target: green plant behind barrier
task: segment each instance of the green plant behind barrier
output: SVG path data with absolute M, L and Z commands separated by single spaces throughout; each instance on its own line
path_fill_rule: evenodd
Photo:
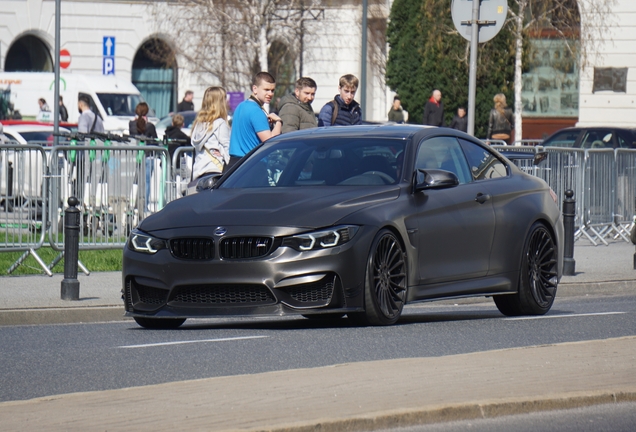
M 107 271 L 121 271 L 122 267 L 122 250 L 117 249 L 113 250 L 101 250 L 79 251 L 79 259 L 86 268 L 92 272 Z M 29 255 L 11 275 L 30 275 L 45 274 L 33 256 Z M 23 252 L 0 252 L 0 277 L 4 276 L 8 276 L 7 272 L 10 267 L 22 256 Z M 45 263 L 49 264 L 58 256 L 59 252 L 49 247 L 43 247 L 35 251 Z M 64 274 L 64 260 L 62 259 L 51 271 L 54 273 Z

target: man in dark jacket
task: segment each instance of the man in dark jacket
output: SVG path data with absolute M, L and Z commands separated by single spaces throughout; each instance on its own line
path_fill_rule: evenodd
M 194 104 L 192 101 L 193 97 L 193 93 L 191 90 L 187 90 L 185 93 L 183 100 L 178 104 L 177 108 L 177 112 L 190 111 L 194 111 Z
M 360 106 L 354 99 L 359 83 L 358 77 L 348 74 L 341 77 L 339 81 L 339 93 L 334 99 L 323 106 L 319 114 L 318 121 L 318 126 L 343 126 L 358 125 L 362 124 L 362 114 Z
M 463 107 L 459 107 L 456 114 L 453 119 L 450 125 L 450 128 L 456 129 L 467 133 L 467 124 L 466 109 Z
M 422 124 L 426 125 L 439 126 L 444 126 L 444 111 L 443 104 L 441 101 L 442 96 L 440 90 L 435 89 L 432 94 L 432 95 L 425 105 L 423 119 Z
M 317 87 L 316 83 L 313 79 L 306 77 L 301 77 L 296 81 L 294 93 L 284 96 L 280 101 L 278 114 L 283 122 L 282 129 L 282 133 L 285 133 L 297 130 L 312 128 L 317 126 L 317 122 L 315 114 L 311 105 L 315 97 Z

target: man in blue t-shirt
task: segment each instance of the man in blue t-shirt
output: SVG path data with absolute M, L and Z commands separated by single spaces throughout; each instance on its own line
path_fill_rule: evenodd
M 250 98 L 240 103 L 234 112 L 232 120 L 232 127 L 230 139 L 230 161 L 225 167 L 225 171 L 237 162 L 250 151 L 261 143 L 272 137 L 280 134 L 282 129 L 282 121 L 279 116 L 273 113 L 267 113 L 263 107 L 265 103 L 269 104 L 273 96 L 276 85 L 274 77 L 266 72 L 260 72 L 254 76 L 252 83 L 252 94 Z

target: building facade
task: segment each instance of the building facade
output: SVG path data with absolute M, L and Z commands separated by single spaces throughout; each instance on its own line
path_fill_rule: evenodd
M 192 69 L 185 58 L 177 54 L 173 60 L 164 63 L 148 53 L 158 46 L 173 47 L 180 43 L 165 29 L 157 11 L 157 2 L 106 0 L 93 1 L 81 0 L 63 0 L 61 6 L 60 66 L 63 74 L 99 75 L 112 73 L 135 84 L 160 118 L 173 110 L 187 89 L 195 92 L 195 107 L 199 107 L 206 86 L 221 84 L 215 77 Z M 347 0 L 341 1 L 323 0 L 316 2 L 306 1 L 312 8 L 305 15 L 303 41 L 291 41 L 295 44 L 302 43 L 302 59 L 293 59 L 293 80 L 300 74 L 314 78 L 319 86 L 314 105 L 316 112 L 337 93 L 338 77 L 351 72 L 360 77 L 361 65 L 361 0 Z M 0 0 L 0 72 L 17 71 L 53 71 L 55 39 L 55 0 Z M 367 119 L 382 120 L 388 110 L 387 94 L 383 78 L 383 59 L 386 49 L 383 39 L 379 44 L 380 56 L 367 71 Z M 369 2 L 371 10 L 370 27 L 387 21 L 390 1 L 386 0 L 373 0 Z M 178 6 L 170 2 L 161 2 L 165 14 L 175 14 Z M 249 96 L 249 82 L 239 88 L 226 88 L 232 92 L 242 92 Z
M 135 84 L 160 117 L 174 110 L 186 90 L 194 90 L 197 108 L 206 86 L 220 84 L 216 78 L 189 66 L 187 60 L 178 55 L 168 65 L 148 55 L 150 46 L 179 46 L 156 14 L 156 2 L 108 0 L 63 0 L 61 4 L 61 49 L 64 55 L 60 60 L 63 73 L 97 75 L 112 73 Z M 564 78 L 557 80 L 541 78 L 543 56 L 563 56 L 564 52 L 553 46 L 545 46 L 534 64 L 537 74 L 526 74 L 524 81 L 524 134 L 530 138 L 536 138 L 568 124 L 630 126 L 636 116 L 636 54 L 632 48 L 636 38 L 636 3 L 632 0 L 616 0 L 606 24 L 606 35 L 586 64 L 571 71 L 566 60 L 560 63 Z M 350 73 L 361 76 L 362 0 L 306 0 L 300 4 L 311 4 L 311 10 L 306 12 L 302 39 L 293 41 L 294 48 L 300 53 L 293 61 L 290 83 L 301 74 L 315 79 L 319 86 L 313 108 L 316 112 L 338 92 L 338 77 Z M 0 0 L 0 72 L 14 70 L 52 71 L 54 62 L 55 0 Z M 384 64 L 387 49 L 384 34 L 392 0 L 369 0 L 366 96 L 366 120 L 385 121 L 393 97 L 384 82 Z M 585 4 L 605 0 L 579 0 L 581 8 L 581 32 L 598 25 L 593 18 L 585 14 Z M 226 90 L 249 94 L 249 84 Z M 173 13 L 175 5 L 164 1 L 166 13 Z M 7 84 L 0 82 L 0 89 Z

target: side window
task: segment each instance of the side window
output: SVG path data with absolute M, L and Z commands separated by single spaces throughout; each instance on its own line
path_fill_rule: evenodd
M 623 148 L 631 148 L 636 146 L 636 136 L 630 131 L 618 131 L 617 136 L 618 143 L 618 147 Z
M 472 181 L 467 161 L 456 138 L 452 137 L 434 137 L 421 142 L 418 151 L 415 168 L 418 169 L 439 169 L 453 172 L 458 178 L 461 185 Z
M 612 139 L 612 131 L 605 129 L 601 129 L 599 130 L 592 130 L 588 131 L 582 142 L 581 148 L 613 148 Z
M 508 175 L 507 167 L 502 161 L 497 158 L 494 154 L 480 146 L 467 140 L 459 139 L 469 164 L 472 177 L 475 181 L 504 177 Z

